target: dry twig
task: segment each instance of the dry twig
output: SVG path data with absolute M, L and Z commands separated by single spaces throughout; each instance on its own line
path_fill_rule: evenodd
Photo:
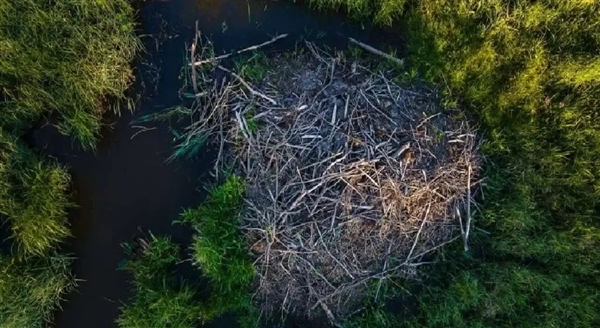
M 349 41 L 354 44 L 359 46 L 365 50 L 376 55 L 381 56 L 396 63 L 400 65 L 404 65 L 404 61 L 401 59 L 399 59 L 390 55 L 371 46 L 361 42 L 353 38 L 349 38 Z
M 283 34 L 275 37 L 268 41 L 258 45 L 254 45 L 241 50 L 212 58 L 200 60 L 193 63 L 191 66 L 198 66 L 209 63 L 213 63 L 220 60 L 226 59 L 233 56 L 241 54 L 247 52 L 257 50 L 263 47 L 273 43 L 288 36 L 288 34 Z M 196 57 L 192 57 L 192 59 L 194 58 Z M 198 30 L 198 28 L 195 29 Z

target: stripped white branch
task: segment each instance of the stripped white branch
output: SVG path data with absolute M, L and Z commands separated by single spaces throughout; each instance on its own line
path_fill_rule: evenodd
M 263 47 L 273 43 L 288 36 L 288 34 L 283 34 L 275 37 L 269 41 L 265 42 L 261 44 L 252 46 L 241 50 L 212 58 L 198 61 L 194 62 L 192 66 L 199 66 L 204 64 L 217 62 L 218 60 L 222 60 L 228 58 L 232 56 L 251 51 L 256 50 Z
M 371 46 L 356 40 L 357 39 L 349 38 L 349 41 L 354 44 L 359 46 L 367 51 L 372 53 L 383 57 L 400 65 L 404 65 L 404 60 L 396 58 L 390 55 Z

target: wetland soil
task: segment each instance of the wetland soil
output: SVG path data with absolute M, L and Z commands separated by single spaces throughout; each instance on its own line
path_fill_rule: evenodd
M 191 228 L 172 224 L 184 208 L 196 205 L 203 197 L 203 185 L 210 181 L 211 154 L 206 152 L 194 160 L 165 162 L 171 154 L 173 137 L 166 124 L 154 124 L 155 129 L 137 134 L 140 130 L 132 121 L 137 117 L 181 104 L 178 93 L 182 83 L 179 79 L 181 69 L 185 62 L 186 44 L 194 34 L 196 20 L 204 35 L 213 41 L 218 54 L 264 42 L 276 34 L 289 33 L 290 37 L 276 45 L 277 50 L 293 49 L 295 42 L 303 38 L 337 48 L 345 47 L 349 36 L 374 45 L 402 45 L 400 36 L 366 26 L 352 24 L 341 14 L 329 14 L 310 11 L 306 5 L 287 1 L 218 0 L 210 1 L 173 0 L 169 1 L 147 1 L 139 10 L 140 32 L 147 51 L 136 64 L 137 78 L 131 95 L 138 99 L 134 113 L 125 112 L 121 115 L 107 118 L 109 124 L 95 152 L 79 150 L 69 138 L 60 135 L 51 124 L 43 124 L 31 134 L 28 141 L 31 145 L 67 166 L 73 178 L 74 201 L 77 205 L 70 215 L 74 237 L 65 247 L 77 257 L 73 270 L 80 282 L 77 291 L 67 296 L 56 316 L 54 326 L 60 328 L 114 328 L 121 304 L 131 295 L 127 274 L 116 269 L 124 256 L 121 244 L 149 230 L 158 235 L 171 235 L 175 241 L 183 245 L 188 244 L 191 237 Z M 213 326 L 230 327 L 231 323 L 223 322 Z

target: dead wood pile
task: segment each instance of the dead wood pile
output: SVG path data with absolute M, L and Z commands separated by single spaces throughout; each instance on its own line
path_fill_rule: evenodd
M 281 55 L 271 59 L 269 70 L 263 81 L 248 81 L 234 72 L 197 55 L 192 59 L 214 64 L 213 68 L 227 77 L 220 80 L 213 71 L 191 66 L 200 87 L 195 85 L 197 96 L 193 109 L 193 122 L 186 135 L 188 141 L 200 138 L 210 140 L 219 151 L 216 172 L 231 164 L 248 182 L 242 228 L 253 253 L 258 274 L 255 285 L 257 303 L 266 311 L 276 310 L 313 317 L 325 314 L 334 324 L 357 310 L 369 289 L 378 286 L 387 279 L 398 277 L 414 277 L 428 254 L 446 244 L 462 237 L 466 248 L 471 221 L 471 191 L 479 174 L 478 139 L 468 123 L 442 111 L 433 90 L 415 86 L 400 86 L 381 71 L 375 71 L 339 54 L 331 56 L 307 43 L 307 51 L 292 58 Z

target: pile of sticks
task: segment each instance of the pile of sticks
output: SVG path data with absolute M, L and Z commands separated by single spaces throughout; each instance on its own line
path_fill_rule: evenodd
M 255 301 L 266 311 L 279 311 L 310 317 L 326 315 L 334 325 L 358 309 L 370 288 L 377 285 L 375 297 L 380 297 L 379 288 L 389 278 L 414 277 L 428 254 L 450 242 L 462 238 L 466 248 L 471 227 L 472 188 L 477 185 L 480 168 L 477 137 L 469 124 L 442 112 L 433 90 L 418 86 L 401 87 L 381 71 L 375 71 L 357 61 L 348 60 L 341 54 L 331 55 L 307 43 L 305 52 L 294 57 L 275 56 L 263 81 L 253 83 L 201 55 L 191 56 L 195 62 L 212 63 L 215 70 L 224 72 L 229 78 L 218 81 L 210 71 L 194 72 L 204 89 L 199 95 L 193 110 L 193 121 L 186 138 L 208 138 L 219 150 L 216 171 L 232 167 L 246 178 L 248 187 L 241 228 L 255 257 L 257 272 Z

